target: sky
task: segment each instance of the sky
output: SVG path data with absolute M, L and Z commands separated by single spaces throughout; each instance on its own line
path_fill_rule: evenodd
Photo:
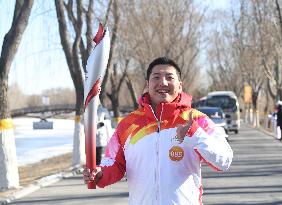
M 53 1 L 35 0 L 28 25 L 25 31 L 17 53 L 11 67 L 9 75 L 9 85 L 18 84 L 19 86 L 25 94 L 41 94 L 43 90 L 54 88 L 69 88 L 73 89 L 73 85 L 62 48 L 59 36 L 55 10 Z M 0 49 L 2 46 L 4 36 L 8 31 L 11 25 L 13 15 L 15 0 L 0 0 L 0 7 L 2 8 L 0 14 Z M 210 9 L 226 8 L 228 0 L 206 0 L 201 2 L 208 5 Z
M 56 17 L 56 13 L 54 8 L 53 1 L 36 0 L 34 3 L 28 25 L 23 36 L 17 53 L 11 67 L 9 75 L 9 85 L 16 83 L 18 84 L 25 94 L 40 94 L 42 90 L 59 87 L 66 88 L 73 88 L 73 85 L 65 59 L 60 42 Z M 0 46 L 2 46 L 4 36 L 8 31 L 12 22 L 14 6 L 14 1 L 8 1 L 0 0 L 1 11 L 0 14 Z
M 228 6 L 228 2 L 230 2 L 230 0 L 205 0 L 204 2 L 208 5 L 213 9 L 217 9 L 226 8 Z

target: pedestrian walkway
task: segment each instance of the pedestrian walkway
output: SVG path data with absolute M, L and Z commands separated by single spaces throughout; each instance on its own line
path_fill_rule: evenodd
M 238 135 L 230 134 L 229 140 L 234 153 L 234 158 L 230 170 L 223 173 L 219 173 L 206 166 L 203 166 L 203 186 L 204 190 L 203 201 L 205 205 L 253 205 L 257 204 L 272 205 L 282 205 L 282 199 L 282 143 L 270 136 L 260 131 L 249 126 L 243 125 Z M 103 189 L 89 190 L 83 182 L 81 174 L 68 176 L 57 182 L 42 188 L 22 198 L 12 201 L 11 204 L 30 205 L 55 205 L 59 204 L 76 205 L 124 205 L 128 204 L 128 190 L 127 183 L 125 179 L 117 183 Z
M 8 204 L 34 205 L 55 205 L 59 204 L 70 205 L 91 205 L 101 205 L 105 204 L 118 205 L 124 205 L 128 204 L 128 191 L 127 184 L 125 179 L 121 180 L 120 182 L 102 189 L 99 188 L 91 190 L 86 188 L 88 187 L 84 184 L 81 173 L 73 176 L 69 176 L 59 181 L 48 186 L 42 188 L 20 199 L 13 201 Z

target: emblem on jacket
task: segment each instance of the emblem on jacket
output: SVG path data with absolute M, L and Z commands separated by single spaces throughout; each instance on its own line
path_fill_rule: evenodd
M 169 158 L 173 161 L 180 161 L 184 156 L 184 150 L 179 146 L 173 146 L 169 151 Z

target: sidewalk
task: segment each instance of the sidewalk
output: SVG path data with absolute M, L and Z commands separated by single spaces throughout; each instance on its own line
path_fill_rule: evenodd
M 56 183 L 51 182 L 35 192 L 30 193 L 24 197 L 20 196 L 16 201 L 15 198 L 10 198 L 10 200 L 2 202 L 1 204 L 10 204 L 33 205 L 48 205 L 53 204 L 84 205 L 103 204 L 120 205 L 124 205 L 128 204 L 128 190 L 126 180 L 124 179 L 117 183 L 113 185 L 107 187 L 103 189 L 98 188 L 95 190 L 89 190 L 83 182 L 82 175 L 80 174 L 75 174 L 71 176 L 64 176 L 61 180 L 57 180 Z
M 66 178 L 77 175 L 80 171 L 80 168 L 75 168 L 71 167 L 68 171 L 64 172 L 61 172 L 48 176 L 42 178 L 33 182 L 33 183 L 15 190 L 11 190 L 4 192 L 1 193 L 0 198 L 0 204 L 6 204 L 11 202 L 17 199 L 19 199 L 40 189 L 44 187 L 48 186 L 57 182 L 65 178 Z

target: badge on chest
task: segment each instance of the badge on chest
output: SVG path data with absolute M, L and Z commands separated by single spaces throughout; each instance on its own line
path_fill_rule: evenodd
M 169 151 L 169 158 L 173 161 L 180 161 L 184 156 L 184 152 L 183 148 L 182 148 L 179 146 L 173 146 Z

